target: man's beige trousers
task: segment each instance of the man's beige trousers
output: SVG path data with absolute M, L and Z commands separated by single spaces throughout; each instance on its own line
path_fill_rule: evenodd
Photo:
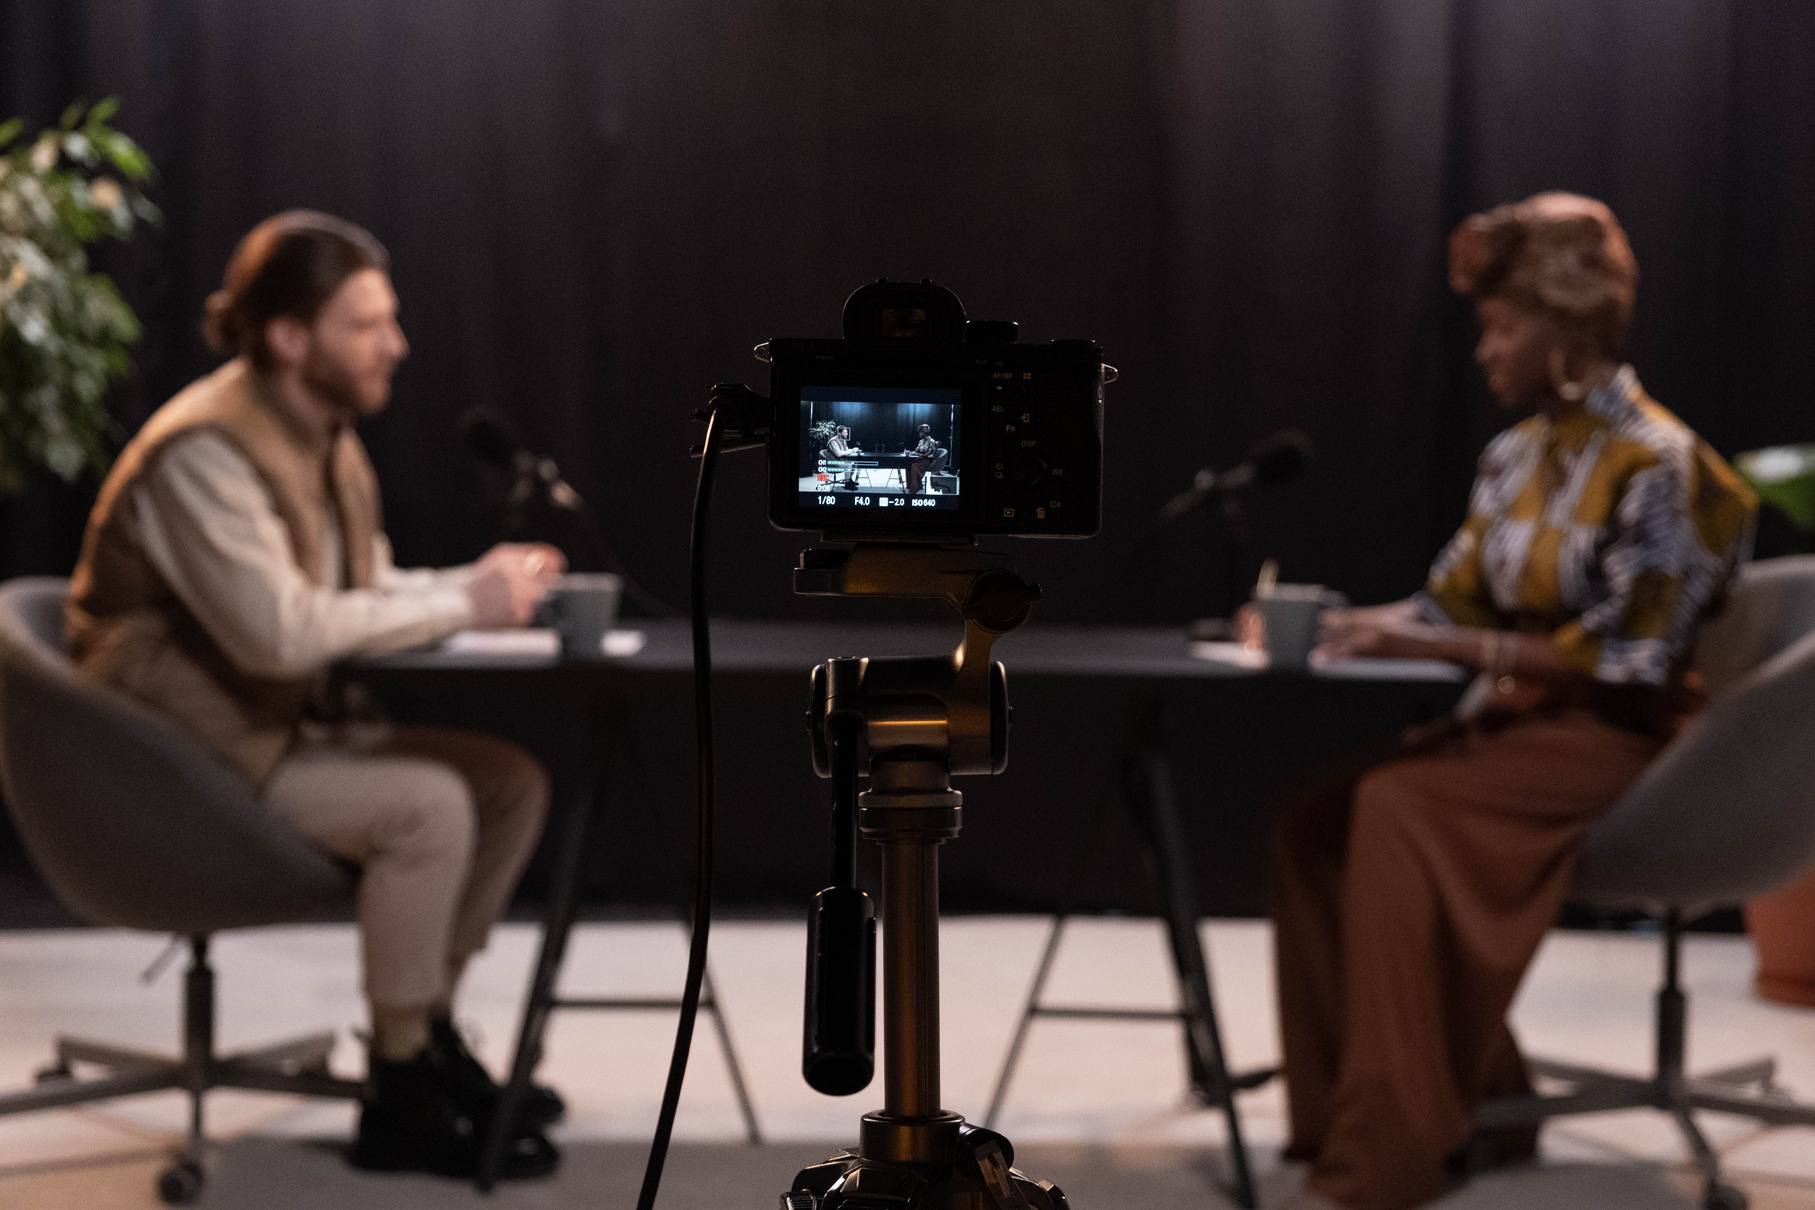
M 515 745 L 483 734 L 427 727 L 393 726 L 371 746 L 304 744 L 280 765 L 268 782 L 264 797 L 270 808 L 328 850 L 362 866 L 358 910 L 363 940 L 365 991 L 373 1005 L 399 1009 L 445 1006 L 466 960 L 484 946 L 491 925 L 500 917 L 542 830 L 548 803 L 548 779 L 536 761 Z

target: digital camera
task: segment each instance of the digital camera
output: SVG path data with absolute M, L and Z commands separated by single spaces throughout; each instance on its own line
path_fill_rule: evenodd
M 846 540 L 964 540 L 981 534 L 1079 538 L 1094 536 L 1100 528 L 1103 443 L 1103 386 L 1115 376 L 1091 340 L 1058 340 L 1044 345 L 1018 345 L 1014 322 L 967 321 L 957 295 L 926 280 L 918 284 L 881 281 L 857 289 L 844 304 L 843 339 L 774 339 L 757 350 L 771 365 L 769 519 L 778 529 L 819 531 Z

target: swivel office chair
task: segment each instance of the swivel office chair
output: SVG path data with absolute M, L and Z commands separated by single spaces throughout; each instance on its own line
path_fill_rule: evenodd
M 157 1181 L 161 1198 L 172 1204 L 192 1201 L 202 1191 L 203 1095 L 214 1086 L 358 1099 L 364 1085 L 328 1074 L 332 1031 L 226 1057 L 214 1053 L 214 976 L 207 960 L 208 934 L 222 929 L 323 919 L 352 908 L 355 873 L 262 810 L 250 786 L 174 722 L 81 677 L 62 649 L 66 580 L 35 578 L 0 584 L 0 784 L 24 844 L 43 878 L 71 912 L 92 923 L 187 936 L 192 956 L 184 987 L 183 1055 L 174 1059 L 71 1038 L 57 1039 L 55 1059 L 34 1089 L 0 1096 L 0 1116 L 173 1088 L 188 1091 L 192 1107 L 187 1143 Z M 105 1068 L 102 1078 L 77 1078 L 76 1062 Z
M 1785 884 L 1815 864 L 1815 555 L 1763 561 L 1747 567 L 1728 606 L 1704 628 L 1694 660 L 1713 698 L 1709 708 L 1677 737 L 1624 797 L 1591 829 L 1578 865 L 1572 897 L 1600 907 L 1642 908 L 1661 916 L 1665 979 L 1656 997 L 1656 1064 L 1649 1079 L 1534 1058 L 1532 1073 L 1572 1085 L 1566 1095 L 1502 1098 L 1483 1105 L 1476 1119 L 1482 1128 L 1525 1124 L 1564 1114 L 1653 1106 L 1675 1117 L 1704 1182 L 1704 1203 L 1708 1210 L 1744 1210 L 1745 1195 L 1721 1181 L 1718 1158 L 1694 1122 L 1695 1109 L 1716 1110 L 1774 1124 L 1815 1126 L 1815 1105 L 1794 1103 L 1775 1086 L 1775 1061 L 1764 1059 L 1695 1077 L 1685 1070 L 1687 1002 L 1679 982 L 1682 921 L 1707 908 L 1732 903 Z

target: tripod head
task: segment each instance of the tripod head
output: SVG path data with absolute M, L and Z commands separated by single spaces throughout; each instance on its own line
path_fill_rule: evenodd
M 813 548 L 803 551 L 794 575 L 795 592 L 805 595 L 938 598 L 958 608 L 966 623 L 964 640 L 952 656 L 862 661 L 860 670 L 869 762 L 908 759 L 941 761 L 950 775 L 1000 774 L 1006 765 L 1009 722 L 1005 671 L 990 658 L 994 642 L 1026 621 L 1042 592 L 1014 572 L 1009 556 L 970 547 L 954 548 L 860 542 L 855 548 Z M 828 733 L 830 680 L 824 664 L 814 673 L 814 706 L 810 715 L 816 772 L 829 777 Z

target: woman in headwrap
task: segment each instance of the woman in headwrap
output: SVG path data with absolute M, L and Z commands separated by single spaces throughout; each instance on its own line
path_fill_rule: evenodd
M 1387 759 L 1302 798 L 1281 812 L 1268 863 L 1292 1138 L 1287 1156 L 1311 1162 L 1301 1207 L 1396 1210 L 1436 1198 L 1473 1167 L 1534 1156 L 1537 1128 L 1477 1133 L 1472 1114 L 1485 1098 L 1529 1091 L 1527 1072 L 1505 1018 L 1522 975 L 1565 898 L 1582 835 L 1659 753 L 1691 700 L 1683 675 L 1699 620 L 1718 602 L 1748 549 L 1756 502 L 1731 469 L 1682 422 L 1649 398 L 1617 353 L 1632 311 L 1637 270 L 1626 236 L 1605 204 L 1578 195 L 1547 193 L 1470 217 L 1450 237 L 1450 284 L 1474 299 L 1482 333 L 1475 356 L 1501 405 L 1535 413 L 1493 439 L 1481 457 L 1466 523 L 1437 559 L 1422 592 L 1396 604 L 1329 614 L 1323 638 L 1327 655 L 1440 658 L 1480 673 L 1456 719 L 1405 737 Z

